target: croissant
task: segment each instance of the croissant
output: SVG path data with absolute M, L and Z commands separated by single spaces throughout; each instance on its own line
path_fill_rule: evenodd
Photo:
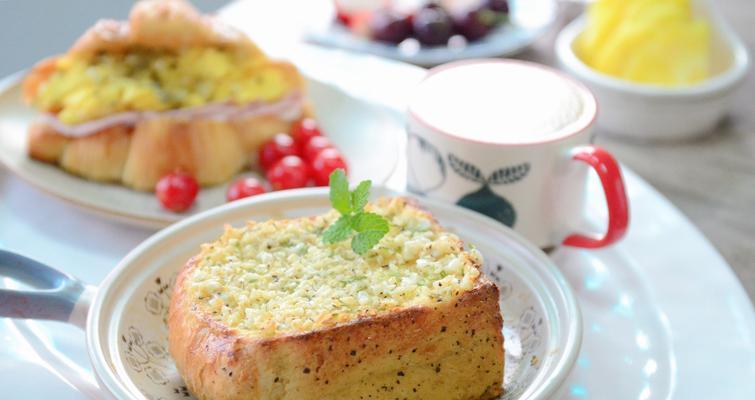
M 139 190 L 152 191 L 162 175 L 178 170 L 191 174 L 203 186 L 220 184 L 255 162 L 254 155 L 261 144 L 275 134 L 288 131 L 293 122 L 311 114 L 305 95 L 304 79 L 293 64 L 271 60 L 247 37 L 237 30 L 199 12 L 184 0 L 141 0 L 135 4 L 127 21 L 102 20 L 85 32 L 65 54 L 42 61 L 32 68 L 23 83 L 23 94 L 27 102 L 43 113 L 30 127 L 27 145 L 29 157 L 58 165 L 69 172 L 91 180 L 115 182 Z

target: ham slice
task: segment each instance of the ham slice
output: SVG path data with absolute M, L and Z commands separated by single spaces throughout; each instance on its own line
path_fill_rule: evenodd
M 135 126 L 139 121 L 155 118 L 166 118 L 190 120 L 199 119 L 206 119 L 224 121 L 249 118 L 264 115 L 274 115 L 287 121 L 292 121 L 300 117 L 303 105 L 303 94 L 297 91 L 275 102 L 252 102 L 245 105 L 238 105 L 230 103 L 212 103 L 195 107 L 170 110 L 158 112 L 150 111 L 134 111 L 122 112 L 98 119 L 74 125 L 69 125 L 62 122 L 55 114 L 48 113 L 41 115 L 41 121 L 49 125 L 62 135 L 72 137 L 82 137 L 97 133 L 111 126 L 120 125 Z

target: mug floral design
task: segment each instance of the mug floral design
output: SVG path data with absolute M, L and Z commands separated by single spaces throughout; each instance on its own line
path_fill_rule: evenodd
M 495 170 L 485 179 L 480 169 L 471 163 L 463 160 L 453 154 L 448 154 L 448 160 L 451 167 L 458 175 L 467 180 L 482 184 L 479 190 L 465 195 L 458 200 L 456 204 L 479 212 L 497 220 L 507 226 L 513 227 L 516 222 L 516 212 L 512 204 L 505 198 L 496 194 L 490 187 L 494 185 L 503 185 L 515 183 L 525 178 L 530 169 L 530 164 L 526 162 L 518 165 L 503 167 Z
M 432 178 L 424 177 L 421 180 L 415 173 L 425 165 L 409 165 L 408 172 L 411 175 L 407 182 L 408 190 L 421 195 L 425 195 L 441 187 L 446 182 L 447 176 L 447 169 L 443 155 L 439 149 L 428 140 L 409 131 L 408 135 L 409 147 L 408 152 L 416 153 L 415 157 L 410 157 L 409 161 L 414 163 L 435 165 L 437 174 L 433 174 Z

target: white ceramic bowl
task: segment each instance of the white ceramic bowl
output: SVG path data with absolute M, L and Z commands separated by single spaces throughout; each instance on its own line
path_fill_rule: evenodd
M 330 208 L 327 189 L 316 188 L 276 192 L 239 201 L 201 213 L 162 230 L 131 251 L 107 277 L 97 291 L 51 268 L 7 252 L 0 251 L 0 277 L 11 276 L 30 285 L 49 289 L 22 292 L 0 288 L 0 316 L 23 318 L 58 319 L 86 327 L 88 351 L 99 386 L 77 387 L 94 398 L 152 400 L 185 399 L 189 395 L 167 351 L 167 333 L 166 316 L 174 278 L 187 259 L 197 252 L 200 244 L 217 238 L 222 232 L 224 224 L 238 226 L 250 219 L 289 218 L 319 213 Z M 544 400 L 553 395 L 572 369 L 581 345 L 582 321 L 575 297 L 564 277 L 546 255 L 497 221 L 457 206 L 422 199 L 420 203 L 435 215 L 441 224 L 455 231 L 469 243 L 475 244 L 485 257 L 484 270 L 499 286 L 506 349 L 505 400 Z M 90 377 L 72 376 L 71 364 L 58 352 L 51 364 L 70 370 L 59 372 L 81 386 L 94 380 Z
M 710 132 L 727 113 L 733 92 L 746 75 L 749 65 L 749 56 L 743 43 L 716 13 L 708 12 L 708 18 L 714 27 L 713 32 L 712 68 L 714 76 L 696 85 L 674 88 L 635 83 L 603 74 L 584 64 L 574 51 L 573 46 L 575 40 L 584 29 L 586 22 L 584 17 L 578 18 L 561 31 L 556 42 L 556 54 L 561 68 L 582 81 L 595 93 L 600 109 L 597 124 L 601 130 L 609 134 L 640 140 L 672 140 L 695 137 Z

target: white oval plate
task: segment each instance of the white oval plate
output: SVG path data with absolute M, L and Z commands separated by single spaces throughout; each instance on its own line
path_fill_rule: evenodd
M 347 28 L 335 23 L 320 24 L 306 32 L 306 39 L 315 44 L 371 54 L 423 66 L 432 66 L 462 59 L 491 57 L 512 55 L 524 49 L 546 32 L 557 16 L 558 5 L 556 0 L 510 0 L 511 8 L 509 20 L 481 40 L 470 43 L 461 49 L 452 49 L 445 46 L 422 48 L 415 51 L 406 51 L 394 45 L 377 42 L 351 33 Z M 332 1 L 311 1 L 323 7 L 327 5 L 332 10 Z M 334 12 L 326 13 L 319 11 L 314 15 L 324 15 L 332 22 Z
M 559 248 L 552 257 L 573 287 L 583 313 L 583 344 L 575 366 L 555 399 L 613 399 L 617 400 L 656 399 L 750 399 L 755 391 L 755 380 L 750 379 L 755 371 L 755 311 L 745 292 L 724 260 L 700 233 L 676 208 L 630 170 L 625 170 L 626 185 L 632 206 L 632 221 L 626 237 L 614 246 L 598 251 Z M 0 246 L 32 257 L 97 285 L 125 255 L 152 233 L 110 223 L 40 193 L 4 171 L 0 170 Z M 82 332 L 77 328 L 56 323 L 0 319 L 0 386 L 4 386 L 2 398 L 74 400 L 101 399 L 101 395 L 90 391 L 94 384 Z M 604 201 L 599 180 L 591 179 L 586 195 L 594 208 Z M 73 362 L 59 363 L 61 356 L 69 357 Z M 70 235 L 74 225 L 77 234 Z M 62 368 L 70 373 L 57 373 Z
M 27 156 L 26 141 L 28 126 L 37 113 L 22 102 L 19 75 L 15 75 L 0 82 L 0 162 L 28 183 L 52 195 L 77 205 L 87 210 L 127 223 L 155 228 L 164 227 L 185 217 L 226 203 L 225 194 L 228 184 L 223 184 L 201 189 L 195 204 L 188 212 L 179 214 L 162 209 L 154 194 L 136 191 L 119 185 L 89 181 L 67 173 L 58 167 L 31 159 Z M 402 115 L 373 102 L 356 97 L 344 87 L 305 73 L 308 83 L 308 95 L 314 107 L 315 113 L 325 133 L 342 152 L 347 160 L 351 180 L 357 182 L 370 178 L 376 184 L 384 184 L 394 170 L 398 159 L 400 135 L 404 134 Z M 251 171 L 240 175 L 254 175 Z
M 98 289 L 100 293 L 89 313 L 88 332 L 96 334 L 88 337 L 90 355 L 101 382 L 119 398 L 178 399 L 184 397 L 185 388 L 167 352 L 167 330 L 166 321 L 172 283 L 178 271 L 198 250 L 201 244 L 216 239 L 222 233 L 224 224 L 243 226 L 246 221 L 303 217 L 322 213 L 331 208 L 327 188 L 310 188 L 262 195 L 236 202 L 187 219 L 158 233 L 130 252 Z M 500 287 L 506 351 L 505 399 L 544 399 L 555 391 L 568 374 L 576 358 L 581 341 L 581 317 L 569 285 L 547 256 L 509 229 L 488 218 L 459 207 L 422 199 L 419 204 L 433 213 L 441 225 L 459 234 L 466 243 L 475 245 L 485 257 L 484 270 Z M 378 190 L 374 196 L 391 193 Z

